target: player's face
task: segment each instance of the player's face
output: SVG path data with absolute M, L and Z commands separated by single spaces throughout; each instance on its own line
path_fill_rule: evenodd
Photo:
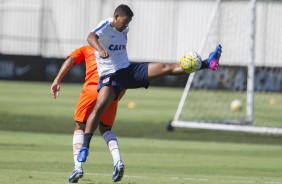
M 121 32 L 122 31 L 127 27 L 132 19 L 131 17 L 125 16 L 116 16 L 115 19 L 114 27 L 119 31 Z

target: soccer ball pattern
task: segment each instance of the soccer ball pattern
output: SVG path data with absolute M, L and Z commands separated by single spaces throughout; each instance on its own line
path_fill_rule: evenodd
M 200 56 L 200 54 L 199 56 L 196 52 L 192 51 L 189 51 L 191 52 L 186 52 L 180 59 L 180 65 L 184 72 L 188 73 L 192 73 L 200 69 L 201 68 L 202 60 Z

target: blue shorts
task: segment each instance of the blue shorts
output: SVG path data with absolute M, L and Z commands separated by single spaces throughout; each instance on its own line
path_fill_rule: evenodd
M 140 88 L 142 87 L 147 88 L 149 87 L 148 72 L 148 64 L 150 63 L 131 63 L 127 68 L 121 69 L 117 71 L 114 73 L 104 76 L 100 78 L 98 87 L 98 91 L 104 86 L 111 86 L 115 87 L 116 95 L 118 96 L 120 92 L 124 89 L 131 89 Z

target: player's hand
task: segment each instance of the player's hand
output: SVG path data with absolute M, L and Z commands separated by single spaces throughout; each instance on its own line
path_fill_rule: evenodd
M 99 51 L 99 53 L 100 57 L 104 59 L 109 57 L 108 52 L 103 49 Z
M 60 84 L 55 82 L 51 85 L 51 86 L 50 90 L 53 97 L 55 99 L 59 96 L 60 86 Z

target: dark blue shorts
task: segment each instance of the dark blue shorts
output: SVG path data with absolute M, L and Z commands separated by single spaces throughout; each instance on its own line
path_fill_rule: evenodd
M 144 88 L 148 88 L 149 84 L 148 77 L 148 64 L 150 63 L 131 63 L 127 68 L 121 69 L 112 74 L 107 75 L 101 77 L 99 83 L 98 87 L 98 91 L 104 86 L 111 86 L 115 87 L 117 97 L 123 89 L 132 89 L 144 87 Z

